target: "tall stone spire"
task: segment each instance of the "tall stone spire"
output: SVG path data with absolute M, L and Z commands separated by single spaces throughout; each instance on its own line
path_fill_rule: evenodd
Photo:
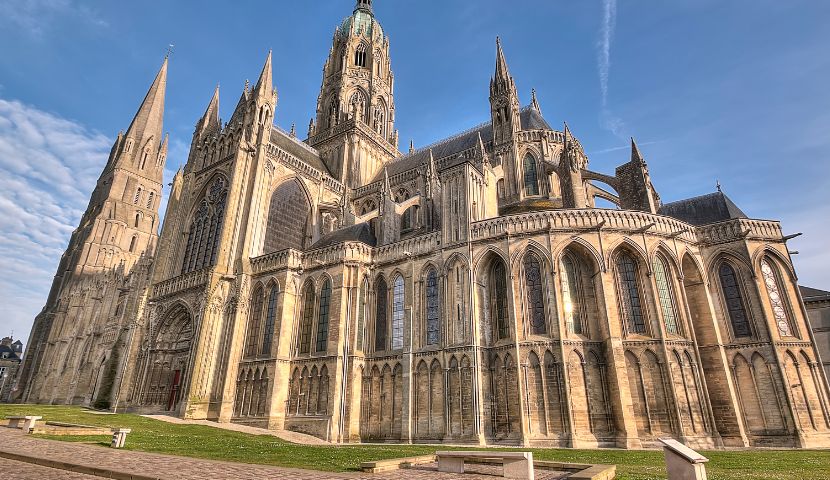
M 155 138 L 157 142 L 160 142 L 163 129 L 163 120 L 168 64 L 168 57 L 165 57 L 162 66 L 148 92 L 125 135 L 126 138 L 139 141 L 143 139 Z
M 496 41 L 497 45 L 497 59 L 495 75 L 495 80 L 509 81 L 513 80 L 510 75 L 509 70 L 506 59 L 501 42 L 500 37 L 497 37 Z

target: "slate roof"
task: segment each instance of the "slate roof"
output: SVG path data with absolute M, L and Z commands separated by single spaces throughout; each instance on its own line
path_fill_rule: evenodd
M 709 194 L 666 204 L 659 209 L 658 213 L 669 216 L 693 225 L 700 226 L 740 218 L 749 218 L 744 212 L 722 192 Z
M 830 300 L 830 292 L 818 289 L 803 286 L 799 286 L 804 302 Z
M 387 164 L 386 168 L 390 177 L 413 169 L 424 163 L 428 162 L 430 149 L 436 161 L 460 153 L 476 146 L 480 134 L 485 144 L 493 140 L 492 121 L 487 121 L 473 128 L 439 141 L 398 158 Z M 520 117 L 523 130 L 540 130 L 544 129 L 551 130 L 550 126 L 539 112 L 531 106 L 527 106 L 520 111 Z M 384 174 L 382 170 L 371 182 L 372 183 L 382 180 Z
M 10 346 L 2 345 L 0 348 L 0 360 L 16 360 L 20 361 L 20 356 L 19 358 L 18 353 L 13 350 Z M 8 358 L 4 359 L 2 358 L 4 353 L 9 353 Z
M 353 241 L 358 241 L 372 247 L 377 246 L 377 240 L 372 231 L 369 223 L 361 223 L 338 230 L 324 236 L 310 248 L 313 249 L 318 249 L 341 243 Z
M 322 161 L 317 151 L 303 142 L 290 136 L 290 134 L 275 126 L 271 131 L 270 142 L 303 161 L 323 173 L 330 175 L 330 173 Z

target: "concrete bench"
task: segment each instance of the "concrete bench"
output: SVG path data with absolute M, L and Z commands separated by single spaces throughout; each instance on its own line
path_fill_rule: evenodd
M 664 446 L 664 453 L 669 480 L 707 480 L 707 476 L 705 465 L 709 460 L 690 448 L 673 439 L 658 439 Z
M 37 421 L 42 419 L 44 417 L 38 416 L 10 416 L 5 418 L 10 421 L 8 427 L 13 428 L 22 428 L 25 433 L 28 433 L 33 430 L 36 425 Z
M 119 449 L 124 447 L 127 435 L 131 432 L 131 429 L 118 428 L 120 429 L 112 429 L 113 436 L 112 437 L 111 448 L 115 448 Z
M 443 472 L 464 474 L 464 463 L 465 459 L 501 459 L 503 467 L 503 477 L 510 479 L 534 480 L 534 473 L 533 456 L 531 452 L 510 452 L 488 451 L 444 451 L 435 453 L 438 460 L 438 471 Z

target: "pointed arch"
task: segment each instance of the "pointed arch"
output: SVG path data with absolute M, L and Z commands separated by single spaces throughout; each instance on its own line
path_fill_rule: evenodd
M 662 249 L 653 256 L 653 265 L 652 269 L 657 289 L 657 298 L 660 306 L 664 324 L 667 334 L 679 336 L 683 334 L 681 317 L 678 304 L 674 279 L 676 275 Z
M 425 330 L 425 344 L 428 346 L 440 345 L 441 341 L 441 333 L 442 329 L 441 320 L 440 304 L 439 283 L 437 271 L 434 267 L 430 266 L 426 277 L 424 298 L 426 327 Z
M 195 203 L 184 248 L 181 273 L 183 274 L 213 266 L 216 262 L 222 231 L 229 188 L 227 179 L 222 175 L 217 174 L 210 180 L 200 196 L 200 200 Z
M 644 302 L 644 292 L 642 279 L 643 261 L 645 257 L 637 255 L 627 248 L 620 246 L 612 257 L 615 271 L 620 317 L 623 323 L 623 330 L 628 334 L 648 335 L 647 307 Z
M 791 301 L 788 289 L 781 274 L 780 263 L 775 260 L 769 255 L 765 255 L 760 258 L 759 268 L 760 276 L 765 287 L 767 300 L 771 309 L 772 316 L 781 337 L 798 337 L 799 335 L 794 320 Z
M 279 184 L 273 189 L 270 196 L 264 242 L 263 253 L 268 254 L 291 248 L 297 250 L 302 250 L 309 246 L 310 234 L 310 228 L 312 220 L 312 202 L 311 197 L 304 183 L 298 177 L 288 177 L 280 180 Z
M 299 331 L 297 337 L 297 352 L 302 355 L 310 353 L 311 335 L 314 317 L 315 301 L 315 290 L 313 281 L 309 279 L 305 284 L 303 288 L 301 318 Z
M 330 315 L 330 308 L 332 289 L 332 285 L 330 277 L 324 275 L 322 286 L 320 292 L 317 321 L 316 347 L 315 352 L 325 352 L 328 346 Z
M 543 258 L 536 253 L 534 248 L 528 248 L 523 258 L 522 267 L 524 283 L 524 290 L 527 316 L 526 323 L 529 333 L 536 335 L 543 335 L 548 333 L 546 306 L 548 302 L 545 293 L 546 287 L 544 263 Z
M 271 356 L 274 344 L 275 332 L 280 330 L 276 328 L 277 318 L 277 309 L 281 292 L 278 282 L 272 280 L 269 284 L 267 306 L 265 312 L 265 324 L 263 333 L 261 353 L 266 356 Z
M 388 288 L 385 280 L 383 276 L 379 276 L 375 282 L 375 326 L 374 330 L 375 346 L 375 351 L 385 351 L 387 348 L 387 340 L 388 322 L 387 318 L 388 294 Z
M 260 329 L 262 325 L 263 310 L 265 299 L 264 289 L 261 283 L 258 282 L 252 291 L 250 303 L 247 338 L 245 346 L 245 358 L 255 358 L 259 352 L 258 348 L 260 345 Z
M 406 296 L 404 277 L 398 273 L 393 280 L 392 303 L 392 331 L 391 346 L 392 350 L 399 350 L 404 348 L 404 332 Z
M 529 151 L 525 156 L 523 162 L 523 174 L 525 192 L 526 196 L 535 196 L 539 195 L 539 187 L 537 162 L 534 156 Z

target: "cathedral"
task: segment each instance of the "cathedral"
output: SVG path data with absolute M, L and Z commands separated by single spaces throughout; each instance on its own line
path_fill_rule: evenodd
M 389 38 L 374 14 L 371 0 L 361 0 L 335 31 L 307 139 L 274 126 L 277 103 L 270 53 L 255 85 L 246 84 L 228 121 L 220 120 L 218 87 L 195 126 L 188 160 L 162 193 L 168 141 L 163 132 L 167 58 L 127 131 L 119 134 L 82 218 L 59 265 L 49 297 L 35 321 L 16 389 L 19 402 L 86 405 L 116 411 L 155 413 L 306 433 L 336 443 L 374 442 L 629 448 L 652 447 L 660 437 L 673 437 L 693 447 L 830 447 L 830 392 L 817 353 L 780 222 L 751 219 L 722 192 L 664 204 L 653 185 L 644 156 L 632 140 L 630 156 L 610 174 L 592 170 L 583 146 L 566 124 L 558 130 L 545 120 L 535 94 L 523 107 L 500 40 L 488 100 L 491 116 L 484 123 L 423 148 L 400 151 Z M 169 202 L 162 223 L 158 207 L 163 194 Z

